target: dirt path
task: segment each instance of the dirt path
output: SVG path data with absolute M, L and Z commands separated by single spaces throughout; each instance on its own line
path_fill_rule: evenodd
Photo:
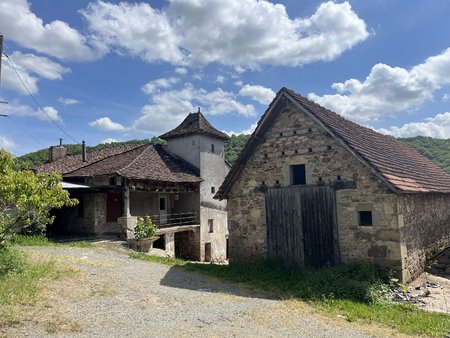
M 351 324 L 340 318 L 324 317 L 303 303 L 278 300 L 264 293 L 243 288 L 233 284 L 223 283 L 214 279 L 162 265 L 131 259 L 123 252 L 102 248 L 87 249 L 75 248 L 29 248 L 33 255 L 48 255 L 80 270 L 76 277 L 55 281 L 50 284 L 41 301 L 35 307 L 34 313 L 28 320 L 2 333 L 8 336 L 22 336 L 39 337 L 43 336 L 122 337 L 235 337 L 351 337 L 391 336 L 392 332 Z

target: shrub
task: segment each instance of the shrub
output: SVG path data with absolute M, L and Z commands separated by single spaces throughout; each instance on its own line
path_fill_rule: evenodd
M 156 225 L 153 223 L 150 216 L 146 216 L 144 217 L 138 218 L 137 224 L 134 230 L 136 240 L 137 239 L 143 239 L 151 237 L 156 233 L 157 229 Z
M 22 254 L 18 251 L 14 249 L 9 248 L 5 248 L 0 250 L 0 277 L 14 272 L 19 272 L 23 271 L 26 264 Z

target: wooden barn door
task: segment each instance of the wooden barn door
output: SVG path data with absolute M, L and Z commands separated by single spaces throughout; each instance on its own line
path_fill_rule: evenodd
M 335 190 L 328 186 L 316 187 L 306 186 L 308 187 L 295 187 L 267 189 L 266 196 L 267 232 L 268 255 L 269 259 L 280 259 L 288 266 L 317 268 L 335 265 L 339 260 L 337 232 Z

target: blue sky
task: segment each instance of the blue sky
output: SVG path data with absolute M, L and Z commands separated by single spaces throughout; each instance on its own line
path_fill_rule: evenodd
M 0 114 L 7 114 L 11 118 L 0 118 L 0 147 L 19 155 L 58 143 L 60 136 L 67 143 L 84 140 L 90 145 L 106 142 L 157 136 L 178 125 L 186 115 L 199 107 L 216 128 L 229 133 L 250 132 L 277 91 L 284 85 L 358 123 L 395 136 L 423 135 L 442 138 L 450 138 L 450 2 L 446 0 L 300 1 L 291 0 L 275 2 L 250 0 L 184 0 L 129 2 L 84 0 L 72 1 L 42 0 L 0 0 L 0 31 L 5 36 L 4 49 L 25 83 L 47 114 L 42 113 L 19 81 L 7 58 L 3 56 L 0 100 L 10 102 L 0 105 Z

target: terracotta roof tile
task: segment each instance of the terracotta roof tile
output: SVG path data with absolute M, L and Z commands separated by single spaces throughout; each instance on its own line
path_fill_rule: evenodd
M 131 147 L 115 147 L 121 149 L 93 152 L 88 154 L 89 162 L 81 162 L 81 156 L 69 156 L 65 158 L 43 166 L 37 169 L 44 172 L 54 171 L 62 173 L 64 177 L 87 177 L 116 174 L 130 179 L 172 182 L 200 182 L 202 181 L 195 169 L 185 162 L 171 155 L 163 149 L 162 145 L 156 145 L 147 144 Z M 57 165 L 48 166 L 58 161 Z
M 313 102 L 289 89 L 282 88 L 261 118 L 255 131 L 249 140 L 217 193 L 216 198 L 226 198 L 235 180 L 258 143 L 258 139 L 262 136 L 270 123 L 269 116 L 274 113 L 273 108 L 283 96 L 289 99 L 312 118 L 325 127 L 332 135 L 352 152 L 361 161 L 373 170 L 373 172 L 395 191 L 399 193 L 416 193 L 421 192 L 450 193 L 450 174 L 407 144 L 390 136 L 384 135 L 350 121 L 335 113 Z
M 202 134 L 211 136 L 217 138 L 227 140 L 229 139 L 229 136 L 213 127 L 207 120 L 201 112 L 195 113 L 190 113 L 181 124 L 174 129 L 160 136 L 161 139 L 167 140 L 179 137 L 183 137 L 195 134 Z

